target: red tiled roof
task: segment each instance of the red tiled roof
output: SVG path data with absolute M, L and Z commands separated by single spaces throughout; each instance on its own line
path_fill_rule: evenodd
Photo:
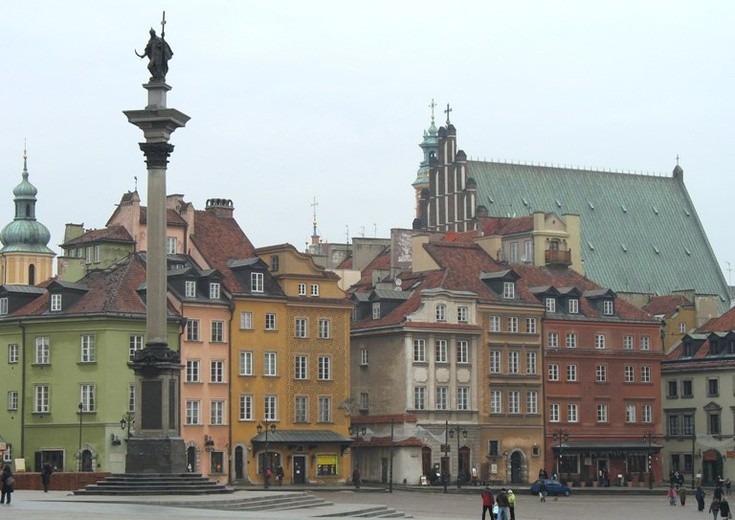
M 349 256 L 343 260 L 336 268 L 337 269 L 352 269 L 353 263 L 353 256 Z
M 188 225 L 184 219 L 175 209 L 167 208 L 166 211 L 166 215 L 167 225 L 172 226 L 181 227 L 185 227 Z M 139 223 L 147 223 L 147 206 L 140 206 L 140 214 Z
M 693 304 L 684 296 L 680 294 L 675 294 L 673 295 L 665 295 L 653 297 L 643 308 L 645 311 L 654 316 L 659 315 L 663 315 L 669 317 L 673 315 L 680 307 L 693 306 Z
M 696 330 L 700 333 L 713 332 L 723 332 L 735 330 L 735 307 L 733 307 L 720 316 L 716 318 L 711 319 Z
M 390 251 L 387 249 L 378 255 L 366 266 L 361 275 L 361 279 L 350 288 L 349 292 L 363 292 L 363 290 L 369 290 L 373 284 L 372 276 L 374 270 L 382 270 L 386 271 L 390 270 L 391 264 L 391 260 Z
M 68 247 L 80 244 L 105 241 L 110 242 L 110 241 L 132 243 L 134 242 L 127 230 L 122 225 L 116 225 L 114 226 L 98 229 L 89 230 L 78 237 L 72 239 L 61 245 L 61 247 Z

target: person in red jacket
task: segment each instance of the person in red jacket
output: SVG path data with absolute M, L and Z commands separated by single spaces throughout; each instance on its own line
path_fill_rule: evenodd
M 482 512 L 482 520 L 485 520 L 486 511 L 490 511 L 490 519 L 493 520 L 495 518 L 492 511 L 495 503 L 495 500 L 489 486 L 486 486 L 481 493 L 483 507 Z

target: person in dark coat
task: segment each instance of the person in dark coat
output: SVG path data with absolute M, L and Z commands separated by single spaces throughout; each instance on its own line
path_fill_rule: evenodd
M 679 497 L 681 506 L 685 505 L 687 495 L 687 491 L 685 486 L 681 486 L 678 491 L 679 493 Z
M 720 511 L 720 502 L 718 499 L 713 497 L 713 499 L 710 506 L 709 511 L 713 516 L 713 520 L 717 520 L 718 515 Z
M 698 486 L 695 491 L 695 499 L 697 500 L 698 506 L 698 511 L 704 511 L 705 505 L 705 493 L 702 487 Z
M 730 518 L 731 513 L 728 501 L 725 497 L 723 497 L 720 502 L 720 515 L 723 519 L 727 519 Z
M 12 493 L 14 490 L 14 481 L 12 472 L 8 464 L 3 467 L 1 479 L 2 485 L 0 495 L 0 504 L 6 503 L 10 506 Z
M 48 492 L 50 485 L 51 474 L 53 473 L 53 469 L 50 464 L 48 462 L 44 463 L 42 468 L 41 475 L 44 492 Z

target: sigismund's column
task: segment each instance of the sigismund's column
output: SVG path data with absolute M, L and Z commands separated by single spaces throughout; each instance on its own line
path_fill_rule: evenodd
M 145 142 L 139 143 L 147 165 L 147 214 L 146 299 L 146 323 L 147 341 L 144 349 L 140 350 L 129 365 L 135 372 L 136 390 L 135 432 L 129 439 L 126 460 L 126 473 L 182 473 L 186 471 L 186 455 L 184 442 L 180 435 L 179 376 L 182 368 L 179 353 L 167 347 L 167 323 L 166 278 L 167 268 L 165 242 L 166 236 L 166 172 L 168 159 L 174 148 L 168 141 L 174 130 L 185 125 L 190 118 L 181 112 L 166 106 L 166 95 L 171 88 L 165 81 L 169 60 L 173 54 L 165 38 L 165 12 L 160 38 L 151 27 L 149 40 L 141 57 L 149 59 L 148 69 L 151 73 L 150 81 L 142 86 L 148 91 L 148 103 L 145 109 L 123 111 L 130 123 L 143 130 Z

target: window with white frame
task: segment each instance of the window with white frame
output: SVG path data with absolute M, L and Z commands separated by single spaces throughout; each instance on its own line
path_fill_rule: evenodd
M 495 373 L 493 374 L 501 373 L 502 354 L 501 351 L 494 350 L 490 352 L 490 373 Z
M 529 334 L 535 334 L 537 331 L 537 319 L 534 317 L 528 317 L 530 318 L 526 318 L 525 322 L 526 326 L 525 332 Z
M 49 397 L 50 393 L 49 390 L 49 386 L 45 384 L 38 384 L 34 386 L 34 404 L 33 413 L 49 413 L 50 409 L 49 402 Z
M 567 404 L 567 421 L 571 423 L 575 423 L 579 421 L 578 409 L 578 405 L 574 403 Z
M 331 358 L 328 356 L 318 356 L 318 379 L 323 381 L 327 380 L 331 380 Z
M 457 319 L 458 323 L 468 323 L 469 315 L 469 311 L 467 306 L 458 306 L 457 309 Z
M 442 321 L 440 322 L 446 321 L 446 305 L 442 304 L 437 304 L 435 310 L 435 315 L 436 321 Z
M 190 280 L 186 280 L 185 283 L 185 297 L 188 298 L 192 298 L 196 297 L 196 281 Z
M 186 366 L 185 381 L 188 383 L 196 383 L 200 382 L 200 360 L 186 360 Z
M 644 383 L 650 383 L 651 381 L 651 367 L 649 366 L 642 366 L 641 369 L 641 382 Z
M 253 421 L 253 396 L 250 394 L 241 394 L 239 400 L 239 421 Z
M 435 340 L 435 363 L 448 363 L 448 351 L 447 340 Z
M 89 334 L 82 334 L 80 340 L 80 363 L 92 363 L 96 362 L 96 354 L 95 335 Z
M 81 411 L 84 413 L 91 413 L 96 411 L 95 386 L 91 384 L 80 384 L 80 402 L 82 405 Z
M 224 332 L 224 321 L 220 320 L 212 320 L 211 325 L 211 342 L 221 343 L 225 341 Z
M 469 345 L 468 341 L 458 340 L 457 343 L 457 358 L 456 360 L 458 364 L 465 364 L 469 363 Z
M 318 422 L 323 423 L 328 423 L 332 421 L 331 397 L 325 396 L 318 396 Z
M 297 338 L 307 338 L 307 322 L 306 318 L 295 318 L 295 329 L 294 333 Z
M 497 316 L 493 315 L 495 316 L 490 316 L 490 332 L 500 332 L 501 330 L 501 316 Z
M 508 414 L 520 414 L 520 392 L 516 391 L 508 391 Z
M 436 410 L 447 410 L 448 408 L 449 389 L 445 386 L 437 386 L 436 389 Z
M 650 336 L 645 335 L 640 337 L 640 349 L 644 351 L 646 351 L 650 350 L 650 344 L 651 340 Z
M 427 361 L 426 356 L 426 339 L 413 339 L 413 363 L 423 363 Z
M 687 327 L 686 323 L 682 322 L 680 323 L 679 324 L 679 329 L 678 329 L 680 333 L 684 333 L 687 332 Z
M 515 283 L 513 282 L 504 282 L 503 285 L 503 298 L 506 299 L 514 299 L 515 297 Z
M 314 297 L 318 297 L 319 295 L 319 285 L 317 284 L 311 284 L 311 296 Z
M 652 405 L 642 405 L 642 422 L 647 423 L 651 423 L 652 421 Z
M 50 311 L 53 312 L 57 312 L 62 310 L 62 295 L 60 294 L 51 294 L 50 298 Z
M 551 312 L 552 313 L 556 312 L 556 299 L 554 298 L 548 297 L 546 298 L 545 299 L 545 308 L 547 312 Z
M 508 351 L 508 373 L 513 374 L 519 374 L 519 351 Z
M 426 410 L 426 387 L 422 386 L 414 386 L 414 409 L 419 410 Z
M 7 297 L 3 297 L 1 298 L 0 299 L 0 315 L 7 315 L 9 310 L 9 301 Z
M 264 376 L 277 376 L 277 352 L 264 352 Z
M 518 333 L 518 318 L 516 317 L 509 317 L 508 320 L 508 332 L 511 333 Z
M 559 346 L 559 337 L 558 332 L 549 332 L 548 335 L 547 347 L 550 348 L 558 348 Z
M 565 340 L 565 344 L 566 348 L 576 348 L 577 346 L 577 334 L 573 332 L 568 332 L 570 333 L 566 333 Z
M 186 330 L 186 337 L 187 341 L 200 341 L 200 324 L 199 320 L 195 319 L 187 319 Z
M 594 339 L 595 348 L 598 349 L 605 349 L 606 345 L 606 338 L 604 334 L 595 334 Z
M 265 395 L 264 398 L 264 419 L 267 421 L 277 421 L 277 395 Z
M 139 334 L 131 334 L 129 337 L 129 361 L 133 361 L 136 353 L 144 348 L 143 341 L 143 335 Z
M 296 423 L 304 423 L 308 422 L 308 396 L 296 396 L 294 402 L 294 419 Z
M 253 376 L 253 350 L 241 350 L 240 355 L 239 374 L 242 376 Z
M 551 381 L 559 381 L 559 365 L 554 363 L 552 363 L 548 365 L 548 380 Z
M 186 400 L 186 415 L 185 420 L 187 425 L 196 425 L 200 424 L 200 402 L 197 400 Z
M 579 300 L 575 298 L 570 298 L 568 301 L 568 312 L 571 314 L 575 314 L 579 313 Z
M 597 422 L 602 423 L 607 423 L 608 421 L 608 405 L 606 404 L 597 404 Z
M 177 253 L 177 238 L 172 236 L 167 236 L 166 239 L 166 253 L 170 255 L 173 255 Z
M 265 330 L 271 331 L 276 330 L 276 314 L 274 313 L 266 313 L 264 318 L 265 320 Z
M 560 422 L 560 405 L 556 403 L 551 403 L 549 406 L 549 421 L 552 422 Z
M 306 380 L 308 377 L 308 360 L 307 356 L 303 355 L 296 355 L 294 363 L 294 378 L 297 380 Z
M 97 263 L 100 261 L 101 253 L 101 246 L 99 245 L 95 245 L 94 248 L 94 262 Z
M 18 409 L 19 395 L 17 391 L 9 391 L 8 396 L 7 407 L 8 411 L 17 411 Z
M 625 422 L 630 423 L 636 422 L 636 409 L 635 405 L 631 404 L 626 404 L 625 411 L 626 409 L 626 417 Z
M 380 319 L 381 315 L 380 302 L 373 302 L 372 305 L 372 319 L 376 320 Z
M 362 392 L 360 393 L 360 397 L 359 410 L 361 411 L 365 411 L 365 412 L 369 411 L 369 394 L 366 392 Z
M 603 314 L 606 315 L 613 315 L 614 313 L 614 304 L 612 300 L 604 300 L 603 303 Z
M 526 354 L 526 374 L 532 375 L 537 373 L 537 353 L 534 351 L 527 351 Z
M 35 351 L 34 364 L 41 365 L 50 364 L 50 348 L 49 337 L 44 336 L 42 337 L 35 337 Z
M 576 382 L 578 377 L 577 375 L 578 371 L 578 366 L 575 364 L 568 364 L 566 368 L 566 378 L 568 382 Z
M 8 364 L 15 364 L 19 362 L 19 344 L 8 344 Z
M 457 410 L 469 410 L 469 398 L 470 396 L 469 391 L 469 387 L 459 386 L 461 387 L 457 387 Z
M 367 366 L 369 357 L 368 354 L 368 349 L 366 348 L 361 348 L 360 351 L 360 365 L 363 366 Z
M 244 311 L 240 313 L 240 330 L 252 330 L 253 327 L 252 318 L 253 317 L 252 312 Z
M 307 288 L 307 284 L 305 283 L 299 283 L 297 287 L 297 292 L 298 296 L 306 296 Z
M 528 391 L 526 394 L 526 414 L 538 414 L 538 391 Z
M 260 293 L 264 292 L 264 273 L 258 272 L 252 272 L 250 279 L 251 286 L 250 288 L 251 292 L 255 292 Z
M 130 384 L 128 387 L 128 413 L 135 413 L 136 409 L 136 388 L 135 384 Z
M 491 390 L 490 414 L 499 414 L 503 413 L 502 400 L 502 392 L 499 390 Z
M 220 360 L 212 360 L 210 364 L 210 383 L 225 383 L 224 370 L 224 361 Z
M 225 402 L 221 400 L 213 400 L 210 404 L 210 425 L 221 425 L 225 424 L 224 419 L 224 414 Z
M 319 319 L 318 326 L 318 337 L 321 339 L 326 339 L 330 338 L 331 330 L 331 323 L 329 319 Z
M 606 375 L 607 373 L 607 369 L 606 365 L 598 364 L 595 369 L 596 378 L 596 382 L 605 382 L 607 379 Z
M 85 261 L 88 265 L 89 264 L 93 262 L 94 254 L 94 248 L 91 246 L 89 246 L 85 248 Z
M 631 383 L 635 381 L 635 367 L 630 365 L 626 365 L 625 367 L 624 365 L 624 382 L 629 383 Z
M 623 348 L 626 350 L 631 350 L 633 349 L 633 345 L 634 339 L 632 335 L 625 335 L 623 339 Z

